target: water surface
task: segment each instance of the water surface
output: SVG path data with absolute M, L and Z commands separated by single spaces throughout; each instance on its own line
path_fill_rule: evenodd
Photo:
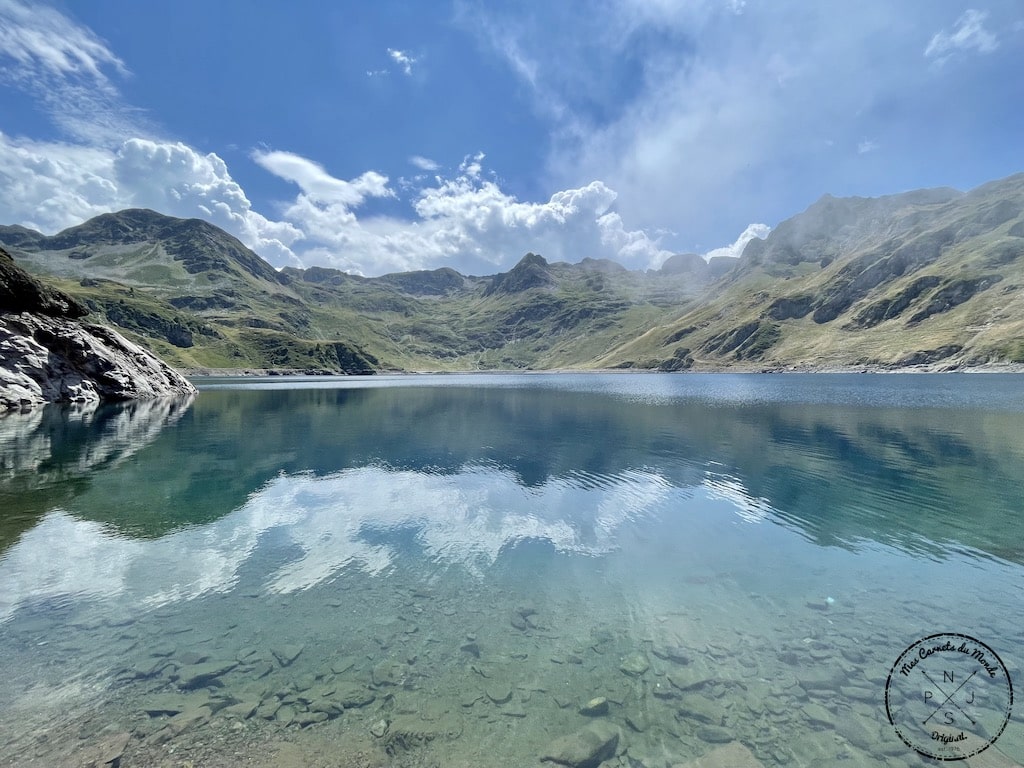
M 912 642 L 939 632 L 962 632 L 988 644 L 1018 681 L 1022 649 L 1024 412 L 1021 380 L 1015 376 L 673 375 L 533 375 L 207 380 L 195 400 L 136 403 L 84 412 L 53 408 L 0 421 L 0 650 L 7 662 L 0 669 L 0 764 L 77 765 L 111 743 L 123 744 L 123 765 L 266 763 L 284 745 L 326 765 L 534 765 L 580 731 L 617 736 L 612 766 L 681 765 L 736 740 L 764 765 L 931 765 L 898 738 L 885 712 L 885 686 L 893 663 Z M 1024 761 L 1024 729 L 1017 711 L 986 756 Z M 990 737 L 992 699 L 970 736 Z

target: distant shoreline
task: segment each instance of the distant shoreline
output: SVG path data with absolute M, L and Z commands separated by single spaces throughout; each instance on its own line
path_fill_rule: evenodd
M 664 372 L 653 369 L 627 368 L 583 369 L 572 368 L 542 369 L 430 370 L 416 371 L 390 370 L 359 374 L 351 374 L 335 371 L 308 369 L 247 368 L 235 369 L 183 368 L 178 370 L 189 379 L 219 378 L 352 377 L 449 375 L 482 374 L 488 375 L 589 374 L 656 374 Z M 1001 363 L 956 367 L 937 363 L 917 366 L 825 366 L 819 367 L 794 365 L 777 367 L 751 366 L 702 367 L 673 373 L 687 375 L 735 373 L 740 374 L 783 374 L 790 373 L 813 374 L 926 374 L 947 373 L 951 374 L 1024 373 L 1024 363 Z

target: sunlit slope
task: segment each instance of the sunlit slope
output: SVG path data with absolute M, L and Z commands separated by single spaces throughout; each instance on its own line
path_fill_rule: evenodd
M 598 359 L 599 366 L 692 368 L 734 366 L 755 368 L 933 364 L 950 367 L 1000 361 L 1024 362 L 1024 175 L 1017 175 L 964 194 L 949 190 L 927 190 L 875 199 L 823 197 L 806 211 L 780 224 L 765 241 L 751 241 L 736 269 L 679 314 Z
M 366 278 L 324 268 L 274 270 L 231 236 L 202 221 L 173 219 L 147 210 L 105 215 L 50 238 L 19 227 L 0 228 L 0 241 L 9 242 L 18 260 L 28 268 L 45 275 L 88 304 L 99 317 L 120 327 L 173 363 L 188 368 L 269 368 L 353 372 L 383 370 L 470 370 L 474 369 L 580 367 L 637 335 L 711 281 L 714 272 L 704 263 L 658 273 L 630 272 L 611 262 L 585 258 L 580 264 L 550 264 L 540 256 L 528 253 L 510 272 L 490 277 L 466 277 L 448 268 Z

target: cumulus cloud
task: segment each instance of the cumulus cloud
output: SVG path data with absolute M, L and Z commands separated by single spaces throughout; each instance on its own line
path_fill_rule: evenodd
M 958 18 L 951 31 L 942 30 L 933 36 L 924 52 L 925 57 L 934 58 L 940 63 L 957 51 L 983 53 L 990 53 L 998 49 L 998 40 L 994 34 L 985 29 L 984 24 L 988 16 L 987 12 L 969 8 Z
M 305 234 L 304 261 L 367 274 L 428 268 L 446 264 L 467 273 L 488 274 L 507 268 L 528 251 L 540 252 L 550 259 L 577 261 L 585 256 L 616 258 L 634 266 L 648 266 L 665 256 L 657 241 L 640 231 L 627 229 L 619 215 L 611 210 L 617 195 L 599 180 L 578 188 L 558 191 L 545 202 L 522 202 L 506 192 L 485 172 L 482 152 L 465 157 L 453 178 L 435 177 L 433 185 L 411 190 L 412 219 L 383 216 L 360 216 L 358 209 L 368 197 L 393 196 L 386 177 L 371 171 L 351 181 L 334 178 L 318 164 L 288 152 L 254 154 L 256 161 L 267 170 L 299 186 L 299 195 L 284 207 L 283 216 Z
M 879 148 L 879 144 L 872 140 L 865 139 L 859 142 L 857 146 L 857 152 L 860 154 L 867 154 Z
M 55 142 L 37 142 L 25 139 L 14 139 L 0 132 L 0 222 L 21 224 L 42 231 L 51 232 L 79 223 L 88 218 L 119 207 L 124 200 L 113 178 L 113 156 L 108 150 Z
M 150 207 L 172 215 L 204 218 L 232 233 L 267 259 L 280 264 L 298 261 L 289 246 L 302 237 L 302 232 L 290 223 L 273 221 L 255 211 L 241 186 L 232 178 L 223 160 L 214 153 L 201 153 L 180 142 L 162 142 L 134 137 L 123 143 L 115 155 L 114 170 L 117 183 L 130 195 L 133 205 Z
M 234 234 L 260 254 L 278 264 L 297 263 L 289 246 L 302 236 L 300 230 L 288 222 L 273 221 L 254 211 L 246 194 L 230 174 L 223 160 L 214 153 L 203 154 L 181 143 L 132 138 L 111 149 L 56 142 L 38 142 L 10 137 L 0 133 L 0 221 L 21 224 L 50 234 L 99 214 L 130 207 L 148 207 L 173 216 L 204 218 Z
M 765 239 L 770 233 L 771 229 L 768 225 L 761 223 L 753 223 L 748 226 L 732 244 L 720 248 L 714 249 L 705 254 L 704 258 L 708 260 L 717 257 L 732 257 L 736 258 L 740 257 L 747 244 L 754 239 Z
M 668 255 L 653 227 L 635 226 L 636 213 L 623 211 L 618 188 L 596 173 L 570 184 L 549 183 L 554 192 L 547 200 L 523 201 L 504 190 L 496 175 L 485 169 L 483 153 L 469 155 L 452 175 L 439 176 L 440 164 L 420 155 L 411 156 L 409 162 L 427 174 L 397 181 L 401 201 L 386 175 L 371 169 L 351 179 L 340 179 L 314 160 L 286 151 L 255 150 L 249 157 L 261 168 L 299 188 L 294 199 L 282 201 L 273 219 L 258 211 L 219 155 L 163 138 L 123 101 L 116 79 L 131 76 L 125 64 L 97 35 L 50 7 L 30 7 L 21 0 L 0 0 L 0 81 L 31 93 L 69 137 L 67 141 L 37 141 L 0 133 L 0 222 L 24 224 L 49 234 L 103 212 L 130 207 L 148 207 L 175 216 L 204 218 L 232 233 L 273 264 L 324 264 L 365 274 L 435 267 L 446 264 L 468 273 L 487 274 L 507 269 L 529 250 L 553 260 L 577 261 L 585 256 L 613 258 L 636 269 L 654 266 Z M 419 59 L 405 50 L 387 49 L 391 64 L 409 76 Z M 367 213 L 370 200 L 389 200 L 387 208 L 402 215 Z M 523 60 L 522 73 L 539 84 L 543 73 Z M 552 102 L 554 116 L 570 113 Z

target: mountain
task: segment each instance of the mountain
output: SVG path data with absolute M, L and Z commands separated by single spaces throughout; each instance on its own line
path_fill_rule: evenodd
M 710 272 L 678 275 L 632 272 L 608 260 L 585 259 L 579 264 L 549 263 L 540 255 L 528 254 L 508 273 L 486 277 L 466 276 L 447 268 L 366 278 L 323 267 L 274 269 L 230 235 L 202 221 L 175 219 L 149 210 L 128 210 L 98 217 L 49 237 L 18 227 L 0 227 L 0 242 L 8 242 L 23 267 L 54 280 L 97 314 L 151 347 L 173 364 L 188 369 L 280 369 L 356 373 L 390 370 L 450 370 L 584 366 L 595 356 L 629 340 L 683 301 L 696 295 L 710 282 Z
M 715 282 L 711 290 L 676 316 L 596 360 L 600 366 L 692 368 L 740 366 L 781 367 L 898 367 L 927 364 L 950 368 L 1024 360 L 1024 173 L 962 193 L 948 189 L 924 190 L 873 199 L 823 197 L 802 213 L 779 224 L 765 240 L 752 240 L 744 250 L 739 265 Z
M 0 238 L 24 268 L 44 277 L 175 365 L 191 369 L 289 369 L 355 373 L 394 370 L 617 368 L 671 370 L 823 368 L 928 366 L 951 369 L 1000 362 L 1024 362 L 1024 173 L 963 192 L 950 189 L 921 190 L 876 198 L 838 198 L 826 195 L 803 212 L 779 224 L 765 240 L 751 240 L 740 258 L 704 259 L 694 254 L 673 255 L 658 270 L 630 271 L 612 261 L 585 257 L 577 263 L 552 262 L 529 252 L 508 273 L 468 277 L 448 268 L 366 278 L 323 267 L 274 269 L 236 239 L 204 221 L 175 219 L 144 209 L 103 215 L 50 237 L 21 227 L 0 227 Z

